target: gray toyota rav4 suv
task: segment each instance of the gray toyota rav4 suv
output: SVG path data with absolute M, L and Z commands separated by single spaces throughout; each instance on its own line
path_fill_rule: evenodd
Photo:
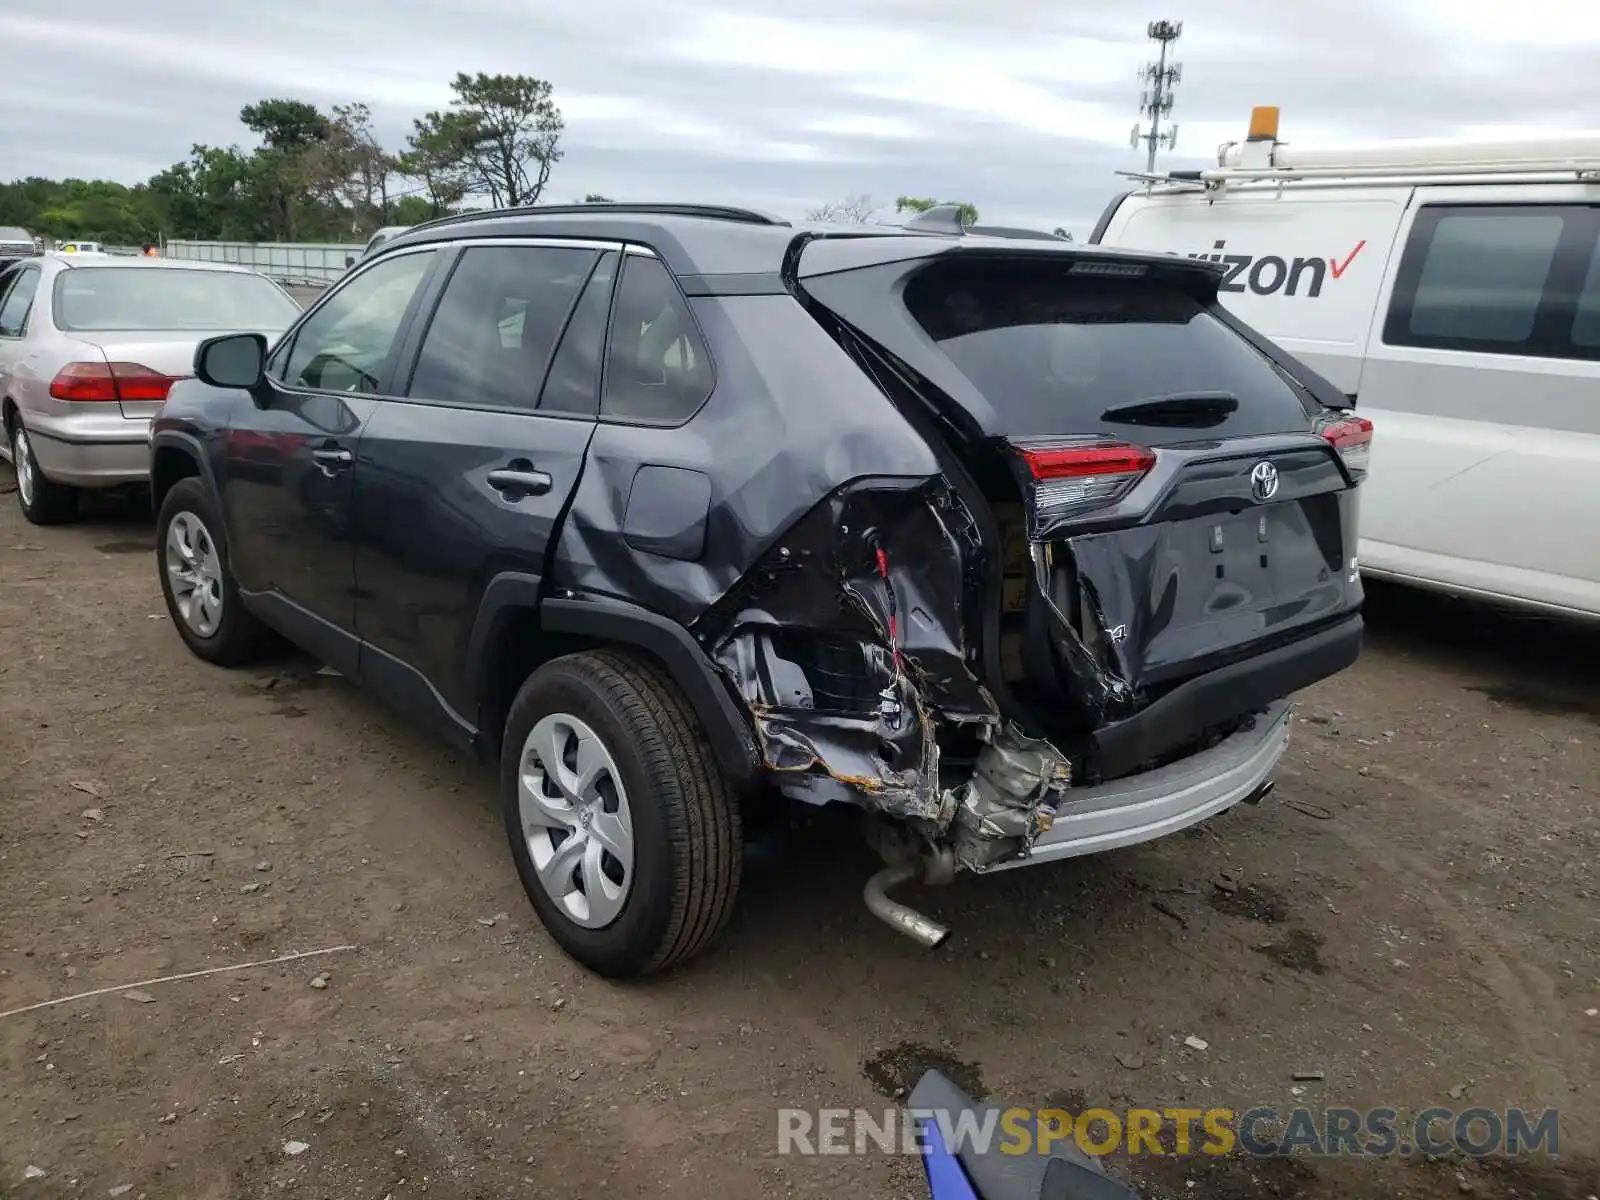
M 743 824 L 785 802 L 854 805 L 886 865 L 864 887 L 872 911 L 929 946 L 948 930 L 886 894 L 895 884 L 1016 868 L 1157 838 L 1267 793 L 1289 735 L 1289 695 L 1355 661 L 1362 633 L 1356 514 L 1372 431 L 1338 391 L 1217 305 L 1220 269 L 1205 262 L 966 229 L 940 209 L 903 228 L 804 227 L 736 208 L 586 204 L 471 214 L 414 227 L 362 261 L 270 348 L 253 333 L 213 338 L 196 351 L 195 378 L 175 385 L 151 432 L 160 578 L 177 632 L 202 659 L 238 665 L 281 635 L 498 765 L 511 853 L 532 904 L 557 942 L 588 967 L 615 977 L 656 971 L 700 951 L 726 922 L 740 881 Z

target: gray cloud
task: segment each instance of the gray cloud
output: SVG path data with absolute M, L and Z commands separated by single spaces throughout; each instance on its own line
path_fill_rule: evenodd
M 398 145 L 412 117 L 447 100 L 447 80 L 457 69 L 532 72 L 550 79 L 567 117 L 566 158 L 552 178 L 550 199 L 605 195 L 736 201 L 791 214 L 843 194 L 867 193 L 888 205 L 901 192 L 973 199 L 991 219 L 1086 229 L 1121 183 L 1112 172 L 1141 164 L 1125 140 L 1136 115 L 1136 67 L 1149 57 L 1143 14 L 1047 5 L 1035 0 L 812 0 L 800 15 L 788 0 L 682 0 L 668 9 L 646 0 L 543 0 L 536 6 L 516 0 L 351 0 L 321 8 L 146 0 L 135 12 L 110 0 L 82 0 L 70 10 L 36 0 L 13 0 L 0 19 L 0 44 L 9 51 L 0 81 L 0 177 L 78 175 L 137 181 L 186 154 L 191 143 L 249 143 L 236 115 L 241 105 L 269 95 L 370 103 L 385 139 Z M 1189 0 L 1171 12 L 1185 20 L 1175 167 L 1204 165 L 1220 141 L 1239 136 L 1252 104 L 1282 105 L 1284 136 L 1307 142 L 1456 134 L 1490 127 L 1582 128 L 1600 105 L 1600 16 L 1558 0 L 1522 0 L 1512 21 L 1485 0 L 1302 0 L 1279 6 L 1252 0 Z

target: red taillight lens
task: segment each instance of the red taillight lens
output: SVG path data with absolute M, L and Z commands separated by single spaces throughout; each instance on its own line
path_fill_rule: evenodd
M 1141 475 L 1155 464 L 1155 455 L 1150 449 L 1130 444 L 1098 444 L 1065 447 L 1018 445 L 1016 449 L 1035 480 L 1133 474 Z
M 115 362 L 74 362 L 63 367 L 50 383 L 49 394 L 56 399 L 71 402 L 97 402 L 108 403 L 150 401 L 163 402 L 176 379 L 137 363 Z
M 1318 423 L 1317 432 L 1334 446 L 1351 475 L 1357 479 L 1364 477 L 1368 470 L 1373 432 L 1373 423 L 1368 419 L 1346 413 L 1336 413 L 1324 418 Z
M 1059 521 L 1112 504 L 1128 493 L 1156 462 L 1156 454 L 1148 448 L 1121 442 L 1088 442 L 1073 444 L 1013 444 L 1013 448 L 1025 473 L 1031 502 L 1031 533 L 1037 538 Z

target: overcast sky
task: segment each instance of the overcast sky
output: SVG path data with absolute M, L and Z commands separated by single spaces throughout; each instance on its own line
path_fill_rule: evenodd
M 1020 0 L 674 0 L 342 0 L 261 4 L 226 0 L 6 0 L 0 16 L 0 178 L 73 175 L 136 182 L 186 154 L 192 142 L 252 144 L 236 117 L 240 105 L 268 96 L 370 103 L 387 144 L 398 145 L 414 115 L 448 102 L 447 80 L 456 70 L 530 73 L 550 80 L 566 119 L 565 152 L 544 199 L 570 202 L 593 190 L 614 197 L 739 202 L 794 216 L 828 199 L 861 192 L 889 204 L 901 193 L 973 200 L 986 219 L 1087 229 L 1120 183 L 1112 171 L 1144 165 L 1127 143 L 1139 99 L 1135 69 L 1152 55 L 1143 28 L 1152 17 L 1183 19 L 1178 153 L 1162 157 L 1170 167 L 1203 165 L 1221 142 L 1241 137 L 1252 104 L 1280 104 L 1284 139 L 1307 143 L 1600 127 L 1600 5 L 1572 0 L 1284 0 L 1188 0 L 1136 9 Z

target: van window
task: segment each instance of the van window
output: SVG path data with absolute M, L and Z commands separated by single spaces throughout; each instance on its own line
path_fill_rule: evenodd
M 1532 331 L 1564 224 L 1561 215 L 1446 216 L 1436 224 L 1423 264 L 1410 315 L 1409 329 L 1420 337 L 1468 339 L 1498 343 L 1527 341 Z
M 1431 205 L 1417 213 L 1397 276 L 1383 338 L 1387 344 L 1460 351 L 1562 358 L 1600 358 L 1600 278 L 1595 261 L 1600 209 L 1558 205 L 1484 206 Z
M 1595 241 L 1590 248 L 1590 263 L 1578 296 L 1571 335 L 1574 345 L 1600 353 L 1600 236 Z
M 1070 260 L 1052 256 L 1039 259 L 959 261 L 932 264 L 914 277 L 903 292 L 908 312 L 1015 433 L 1030 435 L 1086 431 L 1122 423 L 1105 417 L 1108 411 L 1142 401 L 1199 392 L 1226 394 L 1238 403 L 1234 413 L 1194 436 L 1237 436 L 1305 429 L 1308 419 L 1306 404 L 1273 364 L 1195 298 L 1172 286 L 1156 282 L 1072 278 L 1066 273 Z

